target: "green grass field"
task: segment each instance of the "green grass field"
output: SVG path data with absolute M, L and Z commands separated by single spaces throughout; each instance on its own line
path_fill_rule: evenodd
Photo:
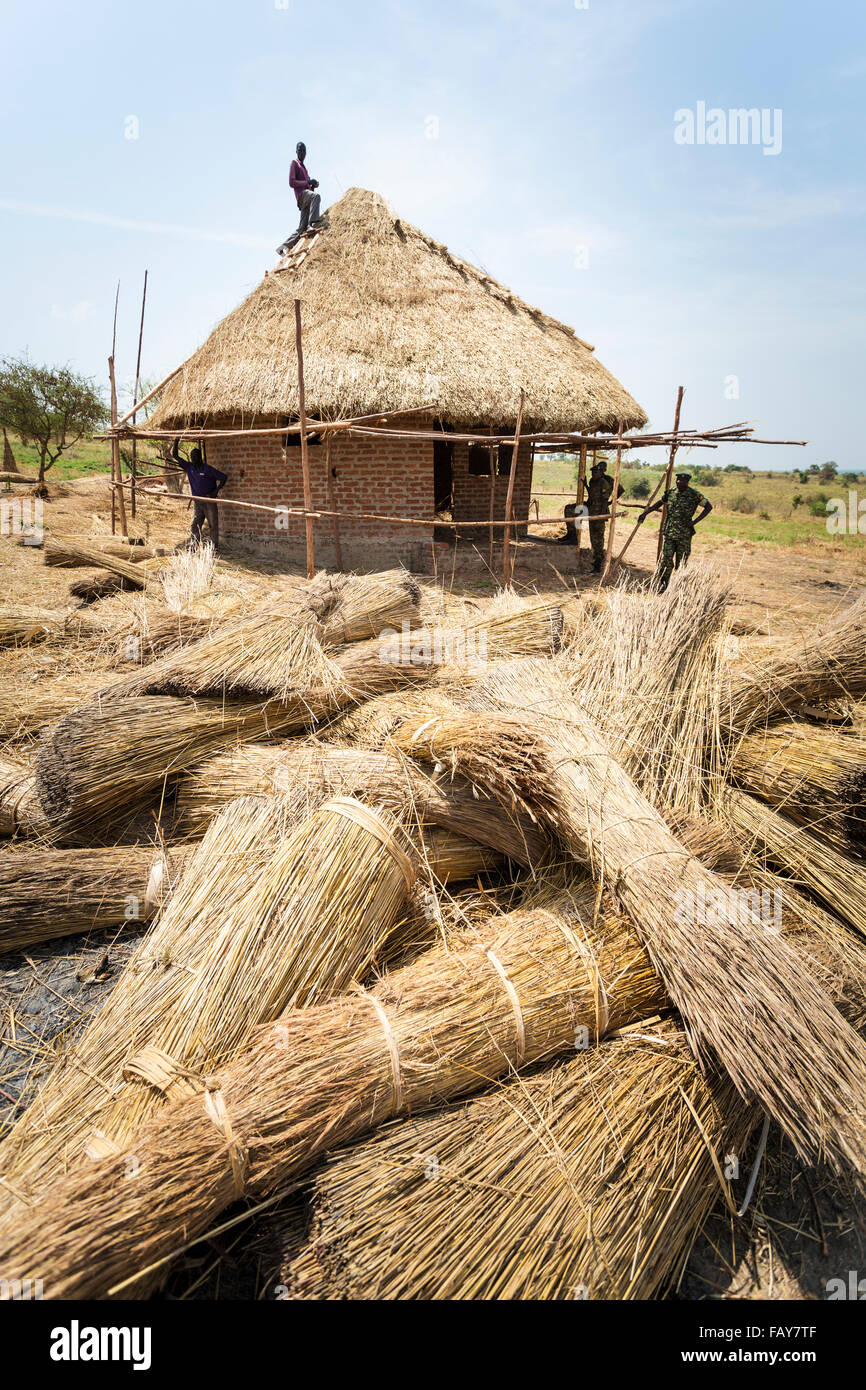
M 816 476 L 803 483 L 798 474 L 731 471 L 702 467 L 683 461 L 677 468 L 693 471 L 693 485 L 713 503 L 713 512 L 701 525 L 701 531 L 752 543 L 766 543 L 786 546 L 823 543 L 863 545 L 863 536 L 831 534 L 827 527 L 826 500 L 833 498 L 846 498 L 851 487 L 866 499 L 866 487 L 848 474 L 823 483 Z M 554 457 L 536 461 L 533 478 L 533 494 L 538 496 L 540 519 L 560 517 L 568 497 L 543 497 L 538 494 L 573 490 L 576 474 L 575 459 Z M 621 481 L 625 488 L 624 502 L 645 502 L 656 487 L 663 467 L 648 465 L 621 469 Z M 634 496 L 635 484 L 649 484 L 646 496 Z M 636 521 L 639 511 L 629 509 L 625 515 Z M 650 528 L 658 525 L 656 515 L 646 523 Z
M 110 472 L 110 445 L 107 441 L 93 440 L 84 440 L 59 459 L 46 475 L 46 482 L 50 489 L 51 484 L 83 477 L 93 474 L 101 474 Z M 9 438 L 19 469 L 28 476 L 36 477 L 38 473 L 38 451 L 33 445 L 25 445 L 15 438 Z M 141 465 L 145 467 L 152 452 L 148 445 L 139 445 L 138 458 Z

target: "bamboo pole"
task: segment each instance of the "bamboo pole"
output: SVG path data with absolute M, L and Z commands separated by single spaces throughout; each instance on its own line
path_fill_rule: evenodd
M 578 508 L 583 505 L 587 458 L 587 446 L 585 442 L 580 445 L 576 494 L 576 504 Z M 577 534 L 577 540 L 576 551 L 579 556 L 581 546 L 583 526 L 579 523 L 582 519 L 575 518 Z
M 684 393 L 684 387 L 679 385 L 675 410 L 673 436 L 671 441 L 669 459 L 665 476 L 664 492 L 665 496 L 670 487 L 677 449 L 677 434 L 679 426 L 681 406 Z M 657 555 L 656 559 L 658 564 L 661 554 L 666 513 L 666 503 L 663 503 L 657 543 Z
M 133 395 L 135 401 L 140 387 L 141 360 L 148 273 L 146 268 L 144 276 L 137 358 L 136 363 L 136 372 Z M 133 436 L 132 449 L 131 480 L 131 515 L 134 520 L 136 514 L 137 443 L 137 439 Z M 135 425 L 135 411 L 132 418 L 132 424 Z
M 605 557 L 605 564 L 600 583 L 605 584 L 611 568 L 611 560 L 618 504 L 618 494 L 622 455 L 622 423 L 620 423 L 617 447 L 613 489 L 611 501 L 610 518 Z
M 296 328 L 296 343 L 298 370 L 299 412 L 301 463 L 303 480 L 305 521 L 307 578 L 314 578 L 314 527 L 312 513 L 312 494 L 309 467 L 304 380 L 301 319 L 301 302 L 297 297 L 294 301 Z
M 327 478 L 328 494 L 330 507 L 333 514 L 333 537 L 337 570 L 341 572 L 344 570 L 342 553 L 334 474 L 331 464 L 331 439 L 329 435 L 325 442 L 325 465 Z
M 517 467 L 522 423 L 525 400 L 525 391 L 521 389 L 518 413 L 512 451 L 505 510 L 504 550 L 503 563 L 504 583 L 507 588 L 511 578 L 510 541 L 510 530 L 514 485 Z

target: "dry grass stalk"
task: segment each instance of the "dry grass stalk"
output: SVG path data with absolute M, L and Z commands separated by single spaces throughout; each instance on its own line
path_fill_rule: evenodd
M 738 672 L 731 676 L 725 692 L 727 721 L 736 733 L 750 732 L 773 721 L 795 717 L 802 704 L 818 705 L 837 698 L 854 698 L 866 694 L 866 598 L 860 598 L 841 612 L 827 625 L 808 634 L 798 648 L 754 663 L 747 673 Z
M 134 1059 L 146 1049 L 159 1049 L 168 1089 L 187 1094 L 187 1068 L 207 1073 L 241 1049 L 256 1026 L 281 1014 L 331 997 L 371 967 L 396 928 L 415 875 L 415 860 L 395 818 L 349 798 L 333 799 L 287 834 L 283 810 L 274 799 L 249 799 L 233 806 L 216 821 L 190 863 L 157 926 L 145 937 L 105 1004 L 43 1085 L 33 1103 L 0 1147 L 0 1173 L 7 1191 L 32 1194 L 63 1169 L 84 1163 L 84 1151 L 96 1131 L 101 1145 L 121 1145 L 164 1103 L 161 1089 L 141 1083 L 150 1073 Z
M 659 814 L 614 759 L 585 714 L 556 680 L 552 664 L 529 660 L 494 665 L 473 699 L 475 708 L 509 713 L 436 720 L 426 728 L 400 730 L 399 743 L 407 751 L 451 765 L 493 795 L 544 817 L 576 858 L 589 865 L 596 879 L 612 882 L 646 945 L 698 1052 L 718 1058 L 743 1096 L 756 1096 L 806 1157 L 825 1153 L 837 1167 L 849 1163 L 860 1173 L 866 1172 L 866 1045 L 846 1023 L 792 946 L 777 939 L 768 951 L 765 925 L 747 905 L 729 898 L 722 883 L 677 841 Z M 695 922 L 698 903 L 718 904 L 699 928 Z
M 336 748 L 321 743 L 274 739 L 266 743 L 246 744 L 219 754 L 191 768 L 179 781 L 176 800 L 179 822 L 187 832 L 203 833 L 212 817 L 230 801 L 241 795 L 269 794 L 302 796 L 310 806 L 335 794 L 373 796 L 395 813 L 408 809 L 410 824 L 437 825 L 473 839 L 528 867 L 537 865 L 548 855 L 550 844 L 526 816 L 512 814 L 491 798 L 476 793 L 459 779 L 431 777 L 422 767 L 408 759 L 362 749 Z
M 196 1095 L 180 1100 L 135 1138 L 136 1182 L 118 1181 L 126 1160 L 121 1156 L 104 1158 L 55 1183 L 32 1210 L 18 1209 L 0 1222 L 0 1264 L 9 1279 L 23 1273 L 42 1278 L 50 1297 L 104 1296 L 123 1281 L 139 1275 L 201 1232 L 240 1195 L 263 1197 L 305 1169 L 326 1150 L 361 1135 L 386 1120 L 477 1089 L 516 1068 L 527 1067 L 656 1011 L 664 997 L 650 963 L 622 918 L 609 909 L 595 922 L 596 892 L 590 884 L 571 898 L 492 921 L 484 932 L 470 931 L 425 953 L 411 965 L 384 976 L 368 993 L 349 993 L 327 1005 L 285 1013 L 277 1023 L 257 1029 L 247 1048 Z M 155 1080 L 161 1056 L 151 1057 Z
M 513 1080 L 488 1095 L 384 1130 L 364 1144 L 334 1156 L 316 1176 L 312 1188 L 313 1221 L 308 1244 L 280 1273 L 295 1299 L 644 1299 L 653 1297 L 670 1276 L 718 1194 L 721 1156 L 737 1154 L 744 1179 L 748 1175 L 749 1137 L 760 1116 L 757 1107 L 745 1107 L 726 1076 L 703 1076 L 683 1037 L 672 1028 L 637 1028 L 637 1036 L 611 1041 L 530 1078 Z M 726 1186 L 741 1198 L 745 1184 Z
M 333 659 L 334 683 L 324 689 L 315 684 L 295 694 L 287 705 L 272 699 L 263 703 L 226 704 L 218 700 L 199 700 L 154 696 L 101 702 L 71 713 L 44 733 L 36 767 L 40 801 L 56 834 L 65 837 L 84 834 L 89 826 L 117 808 L 145 802 L 157 788 L 168 786 L 185 768 L 224 747 L 274 734 L 299 730 L 331 715 L 335 710 L 385 690 L 394 690 L 426 678 L 430 672 L 421 666 L 388 665 L 380 660 L 376 639 L 366 643 L 353 643 Z
M 43 563 L 48 566 L 65 567 L 76 567 L 90 565 L 95 562 L 81 557 L 96 555 L 107 556 L 136 563 L 157 557 L 157 552 L 152 546 L 135 544 L 120 538 L 97 539 L 92 536 L 82 537 L 46 537 L 43 553 Z
M 47 683 L 41 680 L 37 683 L 6 685 L 0 693 L 0 738 L 5 742 L 17 741 L 31 737 L 82 704 L 89 695 L 95 696 L 104 683 L 104 673 L 77 672 L 72 675 L 60 677 Z
M 208 592 L 212 584 L 215 565 L 215 549 L 209 541 L 192 548 L 182 551 L 171 558 L 158 576 L 167 608 L 174 614 L 181 614 L 184 609 Z
M 804 724 L 781 724 L 742 739 L 732 754 L 728 774 L 739 787 L 830 842 L 842 854 L 853 844 L 866 843 L 866 741 L 860 734 L 842 732 Z
M 16 849 L 0 855 L 0 954 L 70 934 L 87 932 L 125 922 L 138 923 L 152 919 L 177 880 L 191 851 L 179 847 L 165 853 L 147 845 L 104 849 L 70 850 Z

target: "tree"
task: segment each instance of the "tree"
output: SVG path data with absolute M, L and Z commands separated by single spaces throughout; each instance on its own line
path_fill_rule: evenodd
M 837 465 L 835 461 L 827 461 L 820 467 L 819 477 L 822 482 L 830 482 L 836 477 L 837 471 Z
M 62 454 L 107 421 L 109 412 L 94 383 L 64 367 L 39 366 L 24 357 L 4 359 L 0 363 L 0 425 L 18 434 L 24 444 L 35 444 L 39 454 L 39 477 L 36 491 L 38 496 L 46 496 L 45 475 Z

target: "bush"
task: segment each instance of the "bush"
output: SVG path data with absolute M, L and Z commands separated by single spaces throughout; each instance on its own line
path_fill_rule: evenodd
M 762 510 L 759 514 L 759 518 L 766 521 L 771 521 L 771 516 L 766 510 Z
M 820 495 L 809 500 L 809 511 L 812 516 L 821 517 L 826 517 L 827 513 L 826 505 L 827 499 Z
M 651 486 L 649 480 L 643 477 L 639 477 L 628 484 L 627 489 L 627 496 L 639 499 L 648 497 L 651 492 Z
M 744 494 L 739 494 L 732 498 L 730 505 L 733 511 L 745 514 L 752 514 L 756 509 L 755 501 Z
M 803 505 L 804 499 L 801 493 L 796 493 L 792 498 L 792 507 L 795 509 Z

